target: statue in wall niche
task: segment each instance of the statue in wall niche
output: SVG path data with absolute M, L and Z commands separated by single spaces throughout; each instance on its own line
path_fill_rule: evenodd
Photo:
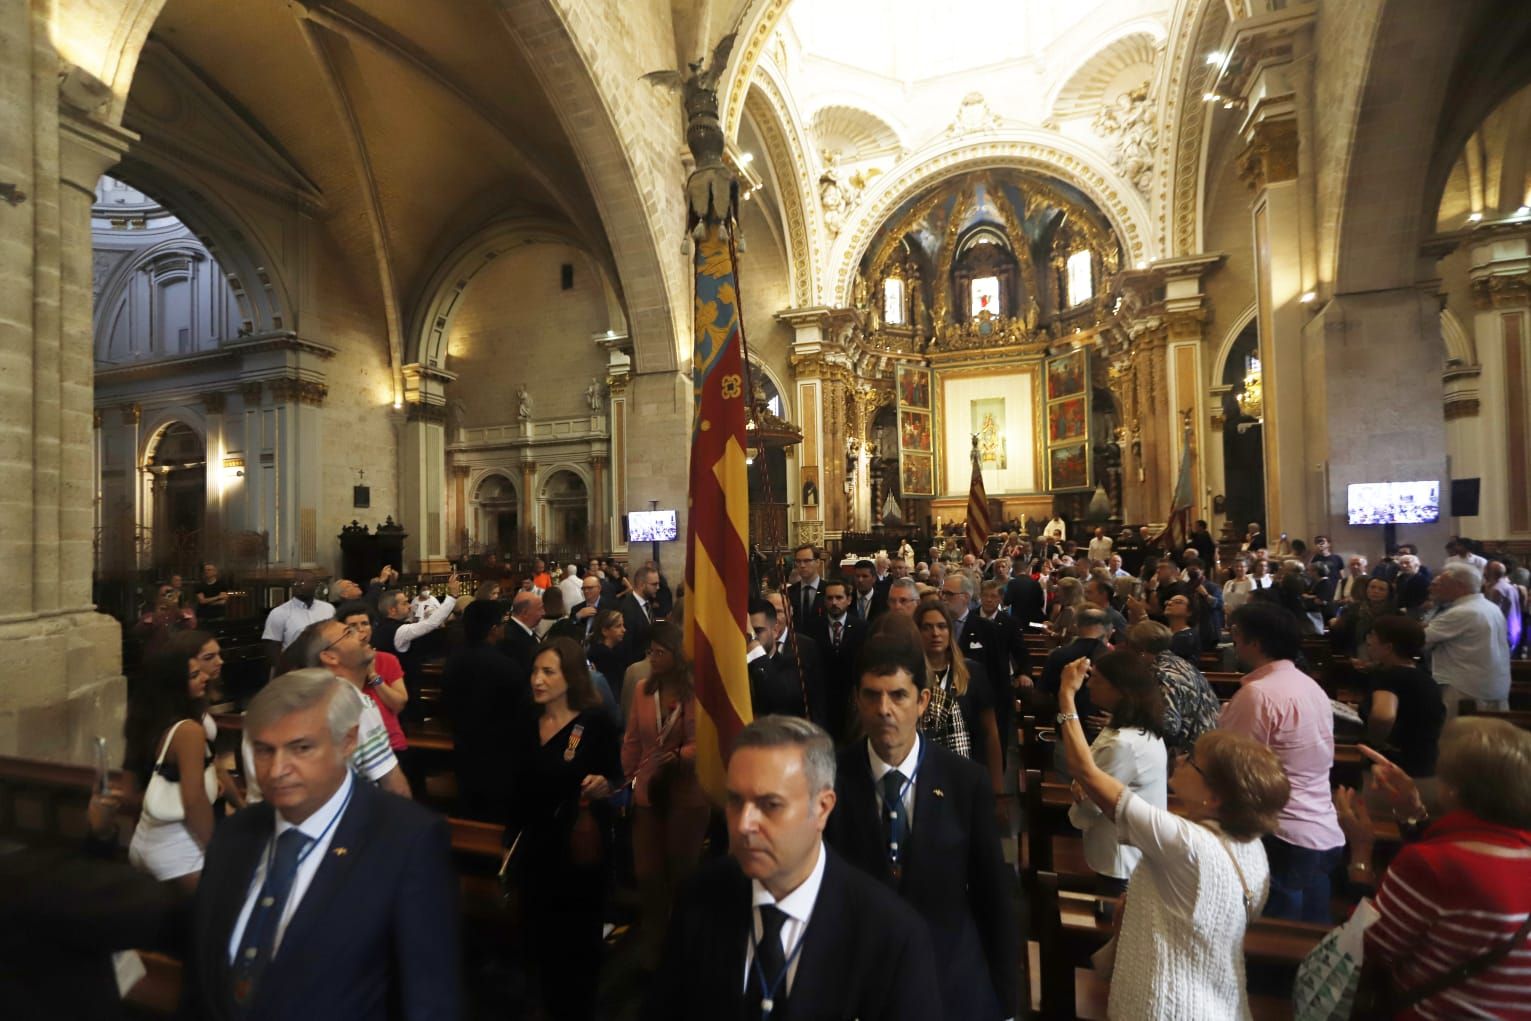
M 1148 82 L 1135 89 L 1119 94 L 1113 103 L 1102 108 L 1093 121 L 1094 130 L 1110 148 L 1114 168 L 1139 191 L 1146 195 L 1152 184 L 1154 152 L 1158 139 L 1153 110 L 1148 98 Z
M 591 411 L 602 411 L 604 391 L 601 383 L 598 378 L 592 377 L 590 384 L 585 391 L 585 397 Z
M 819 192 L 825 227 L 831 237 L 838 235 L 850 203 L 850 196 L 845 186 L 840 179 L 838 168 L 839 153 L 827 150 L 823 155 L 825 168 L 819 179 Z
M 532 416 L 532 402 L 530 393 L 525 385 L 520 385 L 517 390 L 518 410 L 518 419 L 525 421 L 529 421 Z

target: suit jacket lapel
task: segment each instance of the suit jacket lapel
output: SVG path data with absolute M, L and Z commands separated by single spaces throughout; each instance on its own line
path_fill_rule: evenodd
M 327 904 L 345 884 L 359 853 L 365 853 L 366 836 L 374 817 L 376 799 L 385 796 L 359 775 L 354 775 L 355 790 L 350 804 L 336 824 L 335 832 L 321 862 L 291 919 L 257 992 L 257 999 L 264 1001 L 274 987 L 290 993 L 296 991 L 287 979 L 299 969 L 325 964 L 307 943 L 310 931 L 327 916 Z
M 878 806 L 877 796 L 864 741 L 854 746 L 856 754 L 853 768 L 847 770 L 846 803 L 845 808 L 852 839 L 858 847 L 858 852 L 866 861 L 879 863 L 873 874 L 891 885 L 891 876 L 888 872 L 881 816 Z
M 842 920 L 850 909 L 844 894 L 842 870 L 851 867 L 841 860 L 825 845 L 822 852 L 827 856 L 824 878 L 804 936 L 790 995 L 788 1013 L 792 1014 L 791 1003 L 830 1007 L 825 1013 L 832 1013 L 839 1006 L 835 997 L 828 991 L 843 986 L 839 973 L 842 966 L 843 954 L 839 945 L 843 934 Z
M 930 848 L 932 838 L 939 821 L 943 800 L 934 796 L 933 791 L 941 786 L 942 781 L 941 768 L 927 749 L 924 761 L 921 765 L 915 781 L 914 812 L 908 850 L 904 863 L 901 885 L 906 882 L 913 871 L 921 867 L 934 853 Z

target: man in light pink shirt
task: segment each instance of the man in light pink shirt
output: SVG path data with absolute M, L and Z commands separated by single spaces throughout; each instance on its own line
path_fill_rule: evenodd
M 1275 833 L 1263 839 L 1270 865 L 1271 890 L 1265 909 L 1266 916 L 1329 923 L 1330 875 L 1341 857 L 1345 840 L 1332 804 L 1330 773 L 1334 760 L 1333 712 L 1327 695 L 1314 680 L 1299 670 L 1294 662 L 1302 647 L 1298 622 L 1288 610 L 1274 604 L 1253 602 L 1239 608 L 1232 616 L 1231 632 L 1238 659 L 1250 670 L 1242 680 L 1240 690 L 1222 712 L 1219 727 L 1251 736 L 1274 750 L 1291 784 L 1291 797 L 1280 815 Z

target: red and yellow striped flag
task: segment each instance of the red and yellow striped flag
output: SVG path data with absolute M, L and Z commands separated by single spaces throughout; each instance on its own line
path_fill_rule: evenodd
M 982 556 L 991 528 L 985 487 L 983 482 L 978 435 L 973 435 L 971 456 L 972 470 L 969 499 L 967 507 L 966 538 L 967 553 Z
M 735 737 L 752 718 L 746 647 L 749 572 L 748 553 L 748 491 L 746 469 L 746 403 L 748 396 L 742 356 L 736 269 L 729 243 L 713 224 L 695 248 L 694 418 L 689 483 L 686 631 L 686 650 L 692 662 L 698 707 L 696 771 L 703 787 L 717 804 L 723 801 L 726 761 Z

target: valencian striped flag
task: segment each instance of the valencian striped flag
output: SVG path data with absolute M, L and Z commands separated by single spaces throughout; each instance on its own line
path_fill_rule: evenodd
M 726 759 L 734 739 L 752 716 L 746 652 L 748 578 L 748 492 L 746 470 L 746 384 L 741 346 L 736 265 L 730 243 L 716 224 L 710 224 L 695 250 L 694 418 L 689 483 L 686 648 L 692 663 L 699 714 L 696 727 L 697 773 L 703 787 L 718 804 L 723 798 Z
M 975 433 L 972 440 L 972 473 L 969 498 L 967 507 L 966 540 L 967 552 L 981 557 L 991 529 L 986 492 L 982 476 L 978 437 Z
M 1192 454 L 1193 438 L 1188 414 L 1183 422 L 1182 453 L 1176 485 L 1172 498 L 1171 514 L 1164 530 L 1156 539 L 1158 543 L 1177 553 L 1184 548 L 1188 540 L 1193 509 L 1192 476 Z

